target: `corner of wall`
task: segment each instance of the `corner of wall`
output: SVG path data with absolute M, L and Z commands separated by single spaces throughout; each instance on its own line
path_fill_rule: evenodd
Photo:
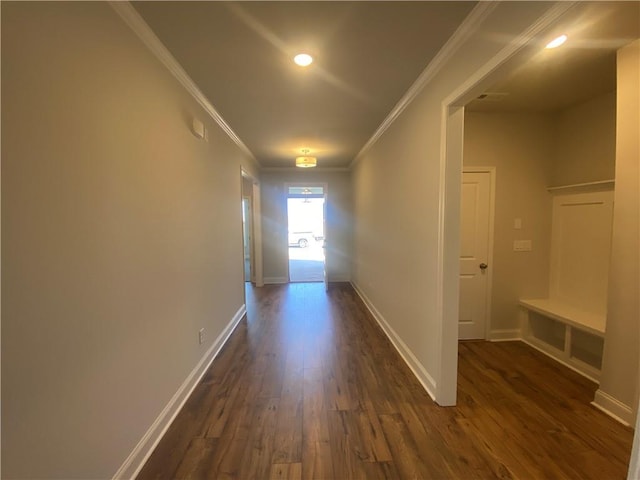
M 352 280 L 351 284 L 358 295 L 370 313 L 394 346 L 396 350 L 429 395 L 435 402 L 436 383 L 410 349 L 384 318 L 363 291 Z

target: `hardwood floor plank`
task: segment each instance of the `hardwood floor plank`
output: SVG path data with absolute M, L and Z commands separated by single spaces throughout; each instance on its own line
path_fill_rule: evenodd
M 333 472 L 333 461 L 331 453 L 328 420 L 322 370 L 317 368 L 304 369 L 303 380 L 303 423 L 302 446 L 302 478 L 307 479 L 323 479 L 332 478 Z
M 381 415 L 380 420 L 387 439 L 397 468 L 401 478 L 419 479 L 438 478 L 448 478 L 446 470 L 440 465 L 428 465 L 422 458 L 426 448 L 418 447 L 412 437 L 399 413 L 392 415 Z
M 441 408 L 430 398 L 349 285 L 331 285 L 327 293 L 322 284 L 295 284 L 247 289 L 247 315 L 237 327 L 141 471 L 138 479 L 196 478 L 227 479 L 489 479 L 609 479 L 625 477 L 634 432 L 589 405 L 598 386 L 520 342 L 463 342 L 459 344 L 458 406 Z
M 196 437 L 191 442 L 175 474 L 175 478 L 194 479 L 201 479 L 212 478 L 211 473 L 214 469 L 212 463 L 214 459 L 214 452 L 217 446 L 218 439 Z
M 275 464 L 285 464 L 300 463 L 302 459 L 303 408 L 303 394 L 302 371 L 301 368 L 298 375 L 293 376 L 298 379 L 299 383 L 294 385 L 288 385 L 284 388 L 280 398 L 280 407 L 278 411 L 274 436 L 274 451 L 272 461 Z
M 393 459 L 378 417 L 372 403 L 368 401 L 364 400 L 364 407 L 355 411 L 355 419 L 359 433 L 359 437 L 362 441 L 361 447 L 367 458 L 374 462 L 391 462 Z
M 331 454 L 333 462 L 333 474 L 331 478 L 347 478 L 351 479 L 358 478 L 366 478 L 366 471 L 363 463 L 369 459 L 360 447 L 361 442 L 358 437 L 357 428 L 351 418 L 351 411 L 331 410 L 328 413 L 329 422 L 330 442 Z
M 267 478 L 269 475 L 274 448 L 274 436 L 270 433 L 275 431 L 277 416 L 280 398 L 270 398 L 268 399 L 258 398 L 252 417 L 249 436 L 246 443 L 246 448 L 239 471 L 239 478 Z
M 270 480 L 302 480 L 302 463 L 288 463 L 286 464 L 272 464 L 269 477 Z
M 326 372 L 325 379 L 325 392 L 328 404 L 329 410 L 348 410 L 354 407 L 355 400 L 352 395 L 350 386 L 337 360 L 335 363 L 336 367 L 329 368 Z
M 430 405 L 416 405 L 420 419 L 426 431 L 430 434 L 435 431 L 440 435 L 446 447 L 455 456 L 455 460 L 449 460 L 449 467 L 452 472 L 452 478 L 466 478 L 464 477 L 483 479 L 489 478 L 504 479 L 510 479 L 514 478 L 506 466 L 499 462 L 494 461 L 487 451 L 465 433 L 456 420 L 460 416 L 452 409 L 447 409 L 443 412 L 441 408 Z
M 402 478 L 393 462 L 367 462 L 363 464 L 365 472 L 365 476 L 364 479 L 369 480 L 399 480 Z

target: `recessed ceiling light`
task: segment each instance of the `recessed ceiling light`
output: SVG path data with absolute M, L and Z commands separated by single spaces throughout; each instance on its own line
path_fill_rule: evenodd
M 556 48 L 560 46 L 565 43 L 568 37 L 564 34 L 556 38 L 547 44 L 545 48 L 550 49 Z
M 313 58 L 309 55 L 305 53 L 300 53 L 302 54 L 299 54 L 294 57 L 294 61 L 297 65 L 305 67 L 309 65 L 313 62 Z

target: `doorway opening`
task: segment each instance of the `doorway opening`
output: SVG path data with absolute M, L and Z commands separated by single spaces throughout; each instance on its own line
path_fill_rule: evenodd
M 252 229 L 252 217 L 251 198 L 247 196 L 243 196 L 242 201 L 242 217 L 243 239 L 244 278 L 245 283 L 254 281 L 254 278 L 252 274 Z
M 250 282 L 259 287 L 263 286 L 261 234 L 261 226 L 260 187 L 258 181 L 243 170 L 241 171 L 242 179 L 241 199 L 243 246 L 243 278 L 245 282 Z
M 288 243 L 289 282 L 324 282 L 326 274 L 324 245 L 325 241 L 325 196 L 326 190 L 324 186 L 310 185 L 287 186 Z

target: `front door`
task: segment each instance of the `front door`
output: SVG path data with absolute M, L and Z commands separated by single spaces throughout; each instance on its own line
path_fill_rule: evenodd
M 325 240 L 324 208 L 326 187 L 322 184 L 287 184 L 287 208 L 288 226 L 289 282 L 326 282 L 325 252 L 323 247 Z
M 484 339 L 487 319 L 487 294 L 489 286 L 488 277 L 490 266 L 488 262 L 489 254 L 491 185 L 492 177 L 491 171 L 484 172 L 463 172 L 461 207 L 461 223 L 460 238 L 461 242 L 460 267 L 459 331 L 459 339 Z

